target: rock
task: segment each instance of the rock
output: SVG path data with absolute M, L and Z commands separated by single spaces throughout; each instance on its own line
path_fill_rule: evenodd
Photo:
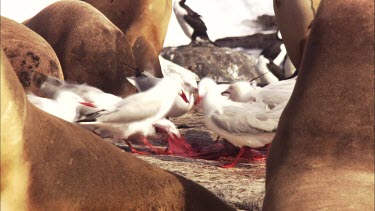
M 159 56 L 160 63 L 162 68 L 163 75 L 165 76 L 173 74 L 177 74 L 177 75 L 181 76 L 181 78 L 186 80 L 187 81 L 199 81 L 200 79 L 198 75 L 187 69 L 170 61 L 165 59 L 161 56 Z
M 158 56 L 163 46 L 172 10 L 172 0 L 136 0 L 138 1 L 130 0 L 108 1 L 96 0 L 84 0 L 98 9 L 118 27 L 119 27 L 126 36 L 130 44 L 134 50 L 137 39 L 143 39 L 137 43 L 139 48 L 146 51 L 144 54 L 137 54 L 135 50 L 134 54 L 137 64 L 140 69 L 145 69 L 141 60 L 148 60 L 148 63 L 154 64 L 151 71 L 155 76 L 160 77 L 162 76 L 158 59 Z M 145 56 L 148 58 L 140 58 Z
M 1 17 L 1 44 L 5 53 L 25 90 L 33 92 L 37 95 L 41 81 L 38 73 L 63 79 L 63 75 L 59 60 L 51 46 L 39 35 L 23 25 L 5 17 Z
M 193 45 L 181 46 L 174 48 L 164 48 L 162 52 L 162 56 L 167 59 L 183 67 L 188 69 L 197 74 L 200 78 L 208 76 L 219 82 L 225 82 L 239 80 L 250 80 L 259 76 L 255 67 L 256 58 L 230 49 L 217 47 L 211 44 L 200 44 L 198 45 Z
M 223 47 L 235 48 L 239 47 L 249 49 L 264 49 L 268 47 L 270 45 L 275 42 L 279 42 L 276 39 L 276 33 L 268 34 L 257 33 L 252 35 L 236 37 L 230 37 L 218 39 L 214 42 L 216 44 L 215 45 Z
M 266 172 L 266 193 L 263 210 L 374 210 L 374 58 L 374 2 L 364 0 L 358 1 L 344 0 L 342 1 L 322 1 L 316 14 L 306 45 L 296 84 L 291 98 L 281 116 L 275 138 L 272 143 L 268 154 Z M 360 39 L 353 39 L 352 34 L 361 33 Z
M 156 168 L 117 148 L 107 143 L 102 139 L 78 126 L 50 115 L 36 108 L 27 101 L 23 90 L 10 64 L 2 51 L 1 54 L 1 139 L 1 208 L 7 210 L 118 210 L 234 210 L 200 185 L 175 174 Z
M 125 78 L 134 75 L 135 64 L 131 48 L 124 34 L 102 14 L 96 9 L 87 3 L 79 1 L 59 1 L 47 7 L 31 19 L 27 21 L 26 26 L 38 33 L 49 42 L 57 54 L 62 66 L 64 74 L 66 80 L 81 83 L 86 83 L 99 88 L 106 92 L 121 96 L 125 96 L 136 91 Z
M 276 30 L 277 28 L 277 24 L 276 17 L 271 15 L 267 15 L 263 14 L 265 15 L 258 16 L 256 20 L 254 22 L 260 25 L 261 25 L 263 30 Z

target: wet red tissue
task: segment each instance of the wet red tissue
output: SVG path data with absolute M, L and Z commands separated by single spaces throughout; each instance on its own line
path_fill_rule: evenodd
M 168 150 L 169 154 L 178 156 L 196 158 L 209 160 L 234 159 L 239 152 L 239 148 L 236 147 L 229 143 L 212 142 L 212 144 L 204 147 L 194 146 L 189 143 L 183 136 L 179 137 L 173 135 L 168 137 Z M 265 160 L 265 153 L 254 149 L 250 149 L 245 151 L 241 157 L 242 159 L 255 160 Z

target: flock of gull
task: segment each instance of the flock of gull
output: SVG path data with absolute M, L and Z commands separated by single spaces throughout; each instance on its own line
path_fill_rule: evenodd
M 43 83 L 40 90 L 43 97 L 37 96 L 31 93 L 27 94 L 28 100 L 37 107 L 44 111 L 62 119 L 76 124 L 104 138 L 110 138 L 116 142 L 124 141 L 133 153 L 148 154 L 137 150 L 130 143 L 131 138 L 135 138 L 144 142 L 152 152 L 159 154 L 168 153 L 168 148 L 163 151 L 149 143 L 148 138 L 158 136 L 160 133 L 176 141 L 184 140 L 177 127 L 169 118 L 181 116 L 188 112 L 193 106 L 201 106 L 207 128 L 240 149 L 236 159 L 231 163 L 222 167 L 234 167 L 241 156 L 246 150 L 265 146 L 271 143 L 281 114 L 289 99 L 294 87 L 296 77 L 287 80 L 275 82 L 263 87 L 246 81 L 240 81 L 225 85 L 217 84 L 213 79 L 206 77 L 200 79 L 193 73 L 175 64 L 161 58 L 164 78 L 155 78 L 146 71 L 135 77 L 126 78 L 139 90 L 135 94 L 122 98 L 85 84 L 74 84 L 50 77 Z

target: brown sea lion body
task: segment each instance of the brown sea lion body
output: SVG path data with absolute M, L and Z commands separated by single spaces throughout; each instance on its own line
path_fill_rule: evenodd
M 1 17 L 1 44 L 5 53 L 23 86 L 26 91 L 30 91 L 36 94 L 39 94 L 38 90 L 42 82 L 38 74 L 39 73 L 49 76 L 52 76 L 60 79 L 64 78 L 60 63 L 56 54 L 48 42 L 39 35 L 23 25 L 5 17 Z
M 1 174 L 1 210 L 234 210 L 207 190 L 193 182 L 184 178 L 154 167 L 147 163 L 107 143 L 97 136 L 75 125 L 48 114 L 36 108 L 27 101 L 23 90 L 10 64 L 2 51 L 1 56 Z
M 46 39 L 52 46 L 60 60 L 66 80 L 81 83 L 86 83 L 97 87 L 106 92 L 121 96 L 125 96 L 135 91 L 126 79 L 126 77 L 134 75 L 134 70 L 130 69 L 136 67 L 130 46 L 124 34 L 102 14 L 96 9 L 87 3 L 79 1 L 71 1 L 70 0 L 57 2 L 47 7 L 27 22 L 26 25 Z
M 118 27 L 123 31 L 130 44 L 134 48 L 140 48 L 143 50 L 133 52 L 138 67 L 142 70 L 148 69 L 154 76 L 162 77 L 158 56 L 163 46 L 164 40 L 166 35 L 169 22 L 172 11 L 172 0 L 136 0 L 138 1 L 130 0 L 108 1 L 96 0 L 84 0 L 98 9 Z M 137 52 L 144 52 L 143 48 L 146 49 L 147 54 L 140 54 Z M 138 39 L 142 39 L 142 42 L 137 42 L 138 46 L 134 45 Z M 147 60 L 147 64 L 146 67 L 142 61 Z M 153 64 L 152 68 L 149 64 Z
M 314 18 L 316 14 L 317 9 L 321 0 L 273 0 L 274 9 L 279 28 L 282 35 L 283 42 L 285 43 L 288 54 L 294 66 L 298 69 L 301 63 L 302 55 L 306 40 L 310 30 L 309 27 Z
M 266 172 L 266 194 L 264 202 L 264 210 L 374 210 L 374 2 L 370 0 L 363 0 L 353 1 L 349 0 L 335 1 L 323 0 L 320 5 L 309 36 L 303 56 L 300 71 L 293 94 L 280 119 L 277 132 L 269 151 Z

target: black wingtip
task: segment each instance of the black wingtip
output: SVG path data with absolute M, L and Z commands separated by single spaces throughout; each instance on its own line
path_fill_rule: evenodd
M 76 121 L 77 123 L 84 122 L 93 122 L 97 121 L 97 117 L 99 117 L 102 112 L 105 111 L 104 109 L 102 110 L 100 110 L 86 115 L 81 117 L 78 121 Z
M 86 122 L 95 122 L 96 120 L 96 118 L 90 119 L 89 118 L 85 118 L 85 119 L 78 120 L 77 123 Z

